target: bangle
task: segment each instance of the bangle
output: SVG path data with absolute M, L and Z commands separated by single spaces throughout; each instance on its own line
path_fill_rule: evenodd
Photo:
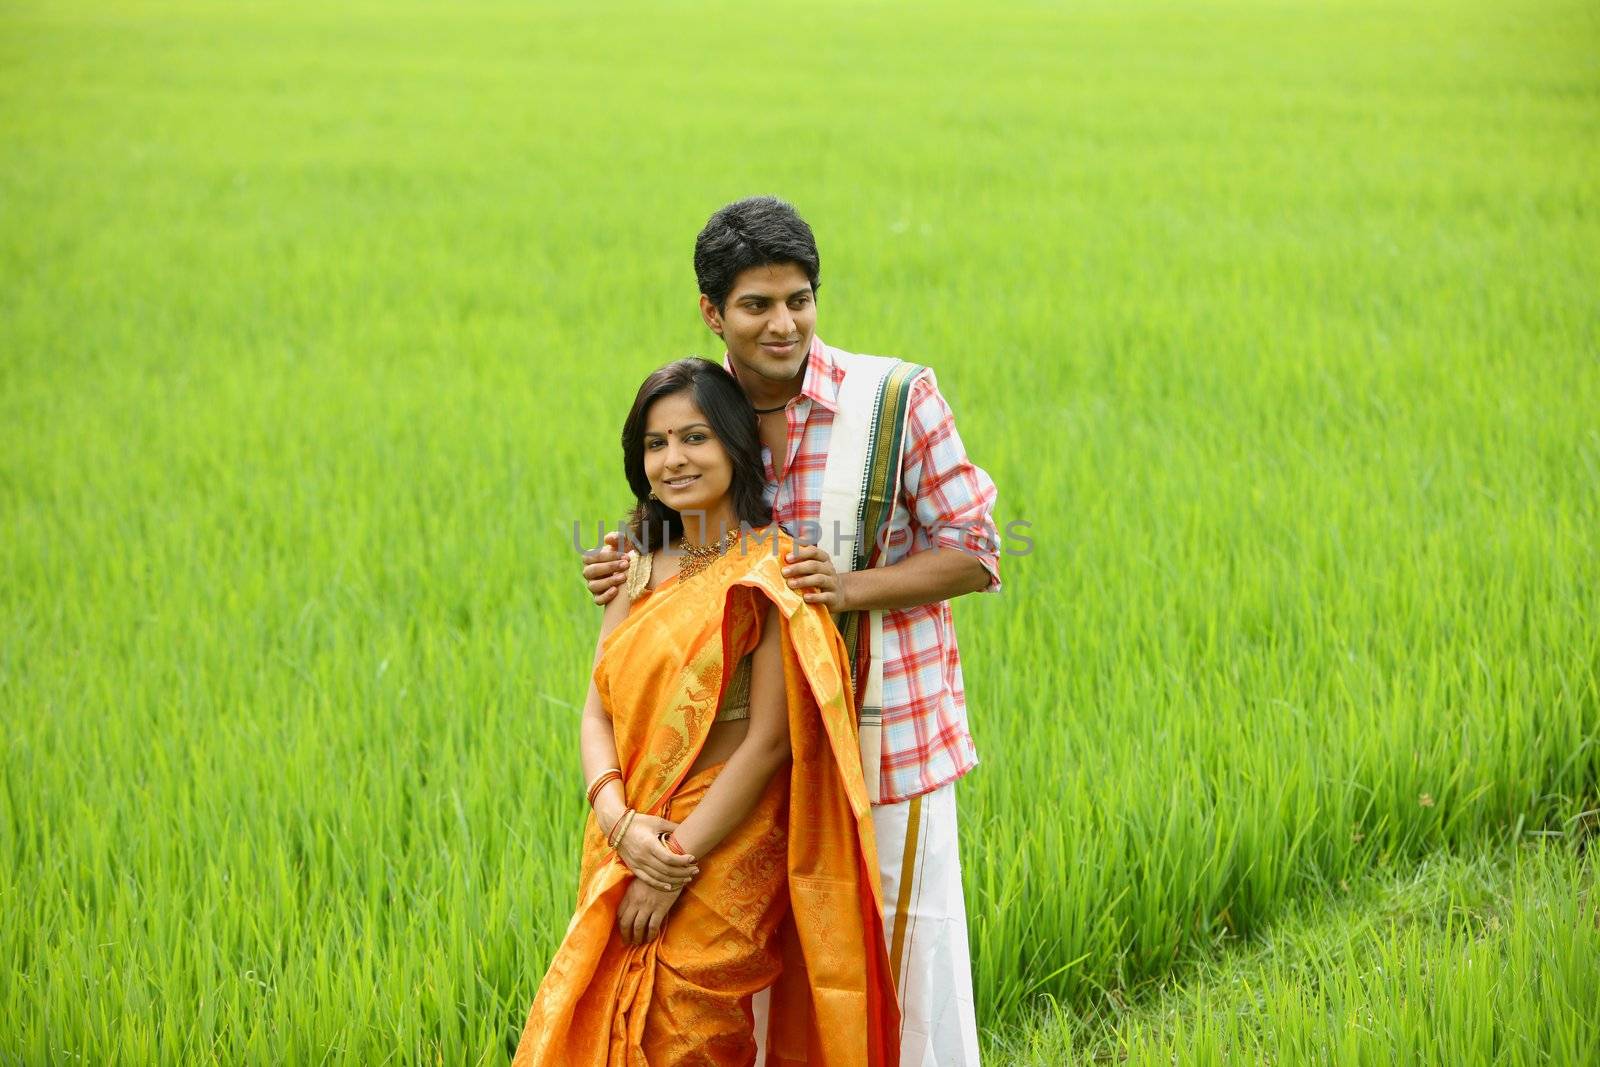
M 659 839 L 668 850 L 678 855 L 687 855 L 687 852 L 682 847 L 676 838 L 674 831 L 663 831 L 658 836 Z
M 623 777 L 620 770 L 613 768 L 601 772 L 588 787 L 586 791 L 588 804 L 593 807 L 596 798 L 601 790 L 611 781 L 622 781 Z
M 607 768 L 598 773 L 590 782 L 585 791 L 591 793 L 598 788 L 602 780 L 612 775 L 620 776 L 620 768 Z
M 615 850 L 625 836 L 632 819 L 637 813 L 635 809 L 630 807 L 618 819 L 613 827 L 612 834 L 608 836 L 607 844 Z

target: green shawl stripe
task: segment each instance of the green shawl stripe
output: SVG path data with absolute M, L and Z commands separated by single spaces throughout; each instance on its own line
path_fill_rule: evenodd
M 854 570 L 867 569 L 879 539 L 894 511 L 894 496 L 903 454 L 906 418 L 912 384 L 925 367 L 900 360 L 884 379 L 876 396 L 869 460 L 864 482 L 864 491 L 855 546 Z M 860 693 L 864 681 L 865 657 L 859 643 L 863 630 L 862 611 L 848 612 L 837 620 L 854 665 L 856 692 Z

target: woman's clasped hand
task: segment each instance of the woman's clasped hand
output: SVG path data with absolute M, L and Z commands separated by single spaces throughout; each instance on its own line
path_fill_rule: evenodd
M 635 877 L 625 891 L 618 910 L 617 927 L 624 943 L 631 945 L 642 945 L 658 936 L 669 912 L 682 893 L 682 889 L 664 890 L 654 888 L 642 880 Z
M 678 824 L 665 819 L 639 813 L 632 817 L 615 849 L 618 857 L 637 880 L 658 891 L 680 891 L 699 870 L 694 856 L 674 854 L 661 840 L 660 835 L 675 830 Z

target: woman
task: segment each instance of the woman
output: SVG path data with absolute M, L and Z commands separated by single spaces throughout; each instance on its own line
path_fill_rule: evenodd
M 582 725 L 581 750 L 592 810 L 584 840 L 577 912 L 535 998 L 513 1066 L 661 1067 L 755 1063 L 751 995 L 772 985 L 767 1064 L 897 1065 L 899 1021 L 883 939 L 873 827 L 862 778 L 843 643 L 825 610 L 788 590 L 779 568 L 793 542 L 769 523 L 755 414 L 731 375 L 705 360 L 684 359 L 656 371 L 641 386 L 623 431 L 625 470 L 637 502 L 630 531 L 642 550 L 624 591 L 605 608 Z

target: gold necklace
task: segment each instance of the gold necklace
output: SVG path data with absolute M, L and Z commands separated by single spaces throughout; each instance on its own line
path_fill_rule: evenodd
M 683 556 L 678 569 L 678 577 L 681 582 L 704 570 L 729 550 L 737 542 L 739 534 L 734 530 L 718 541 L 707 545 L 682 545 L 679 550 Z

